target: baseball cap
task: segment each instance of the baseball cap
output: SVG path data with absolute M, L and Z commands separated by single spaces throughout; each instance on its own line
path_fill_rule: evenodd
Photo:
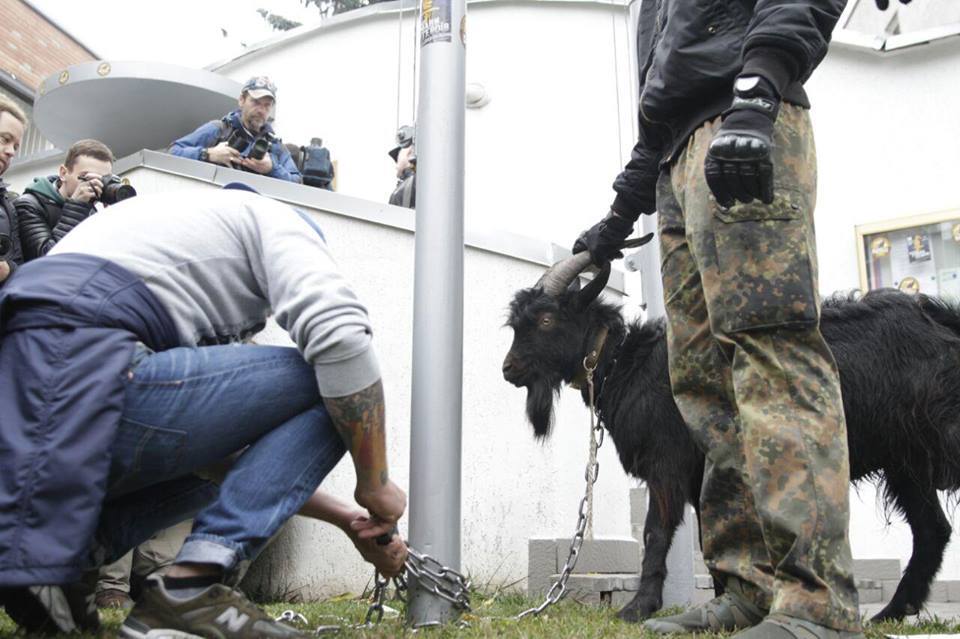
M 415 127 L 411 125 L 404 125 L 399 128 L 396 135 L 397 146 L 388 151 L 388 155 L 396 162 L 401 149 L 414 145 L 415 133 Z
M 242 93 L 246 93 L 255 99 L 259 99 L 268 96 L 276 99 L 276 86 L 268 76 L 253 76 L 243 86 Z

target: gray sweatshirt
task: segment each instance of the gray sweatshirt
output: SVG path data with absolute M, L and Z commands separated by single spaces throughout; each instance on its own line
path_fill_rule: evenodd
M 289 206 L 246 191 L 205 189 L 147 194 L 125 200 L 84 221 L 54 247 L 50 254 L 81 253 L 105 258 L 138 275 L 167 310 L 178 331 L 182 345 L 190 346 L 237 341 L 261 328 L 270 313 L 288 333 L 308 363 L 314 366 L 322 397 L 343 397 L 368 387 L 380 378 L 378 363 L 371 347 L 371 327 L 367 312 L 334 261 L 324 240 L 299 212 Z

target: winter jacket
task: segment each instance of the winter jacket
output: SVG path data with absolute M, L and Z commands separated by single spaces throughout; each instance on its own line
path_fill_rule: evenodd
M 123 378 L 138 340 L 157 351 L 177 344 L 177 334 L 168 313 L 140 279 L 116 264 L 88 255 L 71 254 L 51 256 L 25 264 L 0 292 L 0 466 L 0 587 L 69 583 L 78 579 L 82 569 L 89 566 L 88 555 L 105 493 L 110 461 L 109 452 L 123 408 Z
M 49 250 L 77 225 L 96 211 L 94 203 L 64 199 L 57 188 L 58 178 L 55 174 L 46 178 L 38 177 L 26 188 L 24 194 L 15 201 L 20 229 L 20 236 L 25 262 L 46 255 Z
M 10 250 L 5 259 L 10 269 L 10 273 L 6 280 L 0 283 L 1 288 L 23 261 L 23 256 L 20 239 L 18 220 L 14 205 L 15 194 L 7 190 L 9 186 L 0 178 L 0 233 L 7 235 L 10 241 Z
M 389 199 L 389 203 L 395 205 L 413 209 L 415 208 L 416 187 L 416 172 L 412 169 L 406 169 L 399 180 L 395 189 Z
M 760 75 L 772 83 L 784 101 L 804 107 L 810 106 L 802 86 L 826 54 L 831 34 L 847 0 L 645 0 L 640 11 L 637 46 L 640 72 L 639 137 L 626 167 L 613 183 L 616 196 L 611 208 L 628 220 L 655 211 L 655 185 L 662 165 L 670 163 L 699 126 L 721 114 L 731 104 L 734 79 L 741 74 Z
M 248 143 L 240 154 L 246 155 L 251 149 L 256 138 L 249 133 L 242 125 L 239 110 L 235 110 L 220 120 L 214 120 L 203 125 L 190 134 L 175 141 L 168 150 L 171 154 L 199 161 L 201 151 L 206 148 L 210 148 L 230 138 L 234 131 L 240 131 Z M 267 176 L 302 184 L 302 177 L 289 152 L 279 138 L 275 136 L 271 125 L 267 122 L 262 129 L 259 135 L 269 134 L 273 138 L 269 150 L 274 167 Z M 241 170 L 248 170 L 242 167 L 235 167 Z

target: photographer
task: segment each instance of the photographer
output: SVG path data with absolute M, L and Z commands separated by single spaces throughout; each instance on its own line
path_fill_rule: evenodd
M 19 219 L 20 233 L 25 261 L 44 256 L 52 247 L 81 222 L 95 212 L 95 204 L 100 201 L 107 205 L 135 193 L 131 187 L 121 184 L 118 177 L 112 175 L 114 157 L 109 147 L 96 140 L 89 139 L 79 141 L 71 146 L 57 175 L 35 178 L 22 195 L 14 202 Z M 106 194 L 104 190 L 105 184 L 109 184 Z
M 11 199 L 15 196 L 8 192 L 6 183 L 0 178 L 0 287 L 5 282 L 22 261 L 16 212 Z M 19 149 L 26 125 L 26 116 L 16 105 L 0 96 L 0 176 L 4 174 Z
M 390 204 L 415 209 L 416 173 L 415 128 L 409 125 L 401 127 L 397 132 L 397 145 L 388 152 L 396 164 L 396 174 L 398 182 L 389 200 Z
M 243 87 L 238 102 L 239 108 L 220 119 L 211 121 L 203 125 L 190 134 L 175 141 L 168 150 L 172 155 L 208 162 L 298 183 L 302 183 L 302 177 L 286 148 L 275 134 L 268 120 L 276 102 L 276 86 L 268 77 L 258 76 L 250 79 Z

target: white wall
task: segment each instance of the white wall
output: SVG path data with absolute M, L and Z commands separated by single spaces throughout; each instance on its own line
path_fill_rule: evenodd
M 578 233 L 604 215 L 614 196 L 611 185 L 635 139 L 626 7 L 588 3 L 494 3 L 470 3 L 467 18 L 467 82 L 483 83 L 492 99 L 486 107 L 466 112 L 466 224 L 504 230 L 569 246 Z M 413 54 L 412 20 L 405 16 L 400 30 L 396 13 L 376 15 L 318 32 L 309 38 L 245 57 L 220 70 L 240 82 L 253 74 L 268 73 L 276 80 L 279 89 L 276 128 L 286 141 L 306 140 L 320 134 L 338 162 L 338 191 L 372 200 L 386 200 L 393 188 L 395 171 L 386 151 L 392 146 L 397 123 L 398 37 L 400 48 L 400 124 L 412 122 L 412 84 Z M 616 37 L 619 84 L 614 79 Z M 621 133 L 617 129 L 619 89 Z
M 960 91 L 957 66 L 960 61 L 960 38 L 884 56 L 835 46 L 809 82 L 819 159 L 819 190 L 816 216 L 822 293 L 859 287 L 855 233 L 855 225 L 945 210 L 960 211 Z M 912 547 L 909 528 L 899 521 L 887 527 L 872 485 L 851 493 L 851 543 L 855 558 L 900 557 L 904 568 Z M 940 572 L 940 579 L 960 579 L 960 533 L 955 532 Z M 956 531 L 960 526 L 956 508 L 946 511 Z
M 527 576 L 527 538 L 535 536 L 570 536 L 575 526 L 588 450 L 589 416 L 575 391 L 564 391 L 553 438 L 547 444 L 536 444 L 524 416 L 525 392 L 504 382 L 500 366 L 512 339 L 512 332 L 503 326 L 509 300 L 517 289 L 533 285 L 544 269 L 532 263 L 470 248 L 465 255 L 462 508 L 462 566 L 480 583 L 510 584 Z M 382 369 L 387 405 L 389 459 L 394 480 L 406 489 L 408 478 L 412 345 L 413 233 L 324 212 L 313 212 L 336 258 L 369 309 L 374 328 L 374 344 Z M 274 570 L 253 572 L 253 583 L 277 596 L 296 589 L 303 598 L 361 591 L 371 575 L 344 535 L 328 526 L 298 518 L 288 532 L 264 553 Z M 633 482 L 624 475 L 610 442 L 600 450 L 601 470 L 595 492 L 595 530 L 598 535 L 630 535 L 628 494 Z M 142 192 L 203 183 L 139 168 L 127 174 Z M 352 465 L 344 460 L 324 485 L 347 499 L 352 496 L 354 477 Z M 265 343 L 290 343 L 275 324 L 256 340 Z

